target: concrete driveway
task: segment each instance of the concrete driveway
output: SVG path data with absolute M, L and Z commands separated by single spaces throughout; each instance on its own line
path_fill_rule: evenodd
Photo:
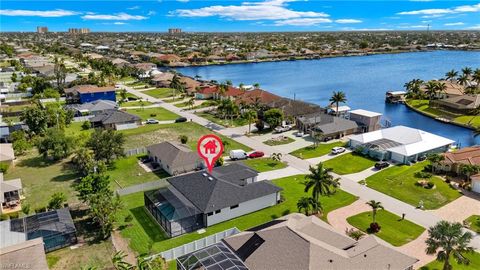
M 252 136 L 251 138 L 262 143 L 268 140 L 277 138 L 283 136 L 293 139 L 294 141 L 290 143 L 281 145 L 272 146 L 280 152 L 286 154 L 296 150 L 302 148 L 309 146 L 313 144 L 313 139 L 309 135 L 301 137 L 295 137 L 297 130 L 291 130 L 286 132 L 280 133 L 270 133 L 258 136 Z

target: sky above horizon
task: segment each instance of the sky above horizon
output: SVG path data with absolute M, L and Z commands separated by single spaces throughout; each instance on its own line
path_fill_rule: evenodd
M 340 31 L 393 30 L 427 30 L 427 26 L 432 30 L 480 30 L 480 1 L 405 0 L 401 1 L 360 1 L 280 0 L 210 1 L 186 0 L 94 1 L 90 0 L 78 1 L 24 1 L 2 0 L 0 4 L 0 31 L 24 31 L 29 32 L 36 31 L 36 26 L 47 26 L 50 31 L 65 31 L 69 28 L 89 28 L 93 31 L 124 32 L 165 32 L 169 28 L 180 28 L 186 32 L 256 32 L 279 31 Z

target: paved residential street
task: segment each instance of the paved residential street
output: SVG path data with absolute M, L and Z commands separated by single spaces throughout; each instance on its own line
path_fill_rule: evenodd
M 196 123 L 204 126 L 221 134 L 231 138 L 236 141 L 257 150 L 263 151 L 267 156 L 280 151 L 283 155 L 282 160 L 288 163 L 289 166 L 303 173 L 308 173 L 308 168 L 312 165 L 309 161 L 300 159 L 279 150 L 275 147 L 266 145 L 259 141 L 245 135 L 247 131 L 248 127 L 226 128 L 211 122 L 190 112 L 184 111 L 173 105 L 152 97 L 132 88 L 125 86 L 121 86 L 129 92 L 145 99 L 149 99 L 149 101 L 159 103 L 162 107 L 178 114 Z M 426 211 L 418 209 L 411 205 L 360 184 L 347 176 L 342 176 L 332 173 L 336 177 L 340 178 L 341 189 L 354 195 L 365 201 L 372 200 L 381 201 L 386 210 L 400 216 L 405 213 L 407 219 L 426 228 L 434 225 L 444 218 L 431 211 Z M 475 234 L 474 238 L 471 243 L 474 248 L 480 251 L 480 235 Z M 474 206 L 478 206 L 478 211 L 472 213 L 480 213 L 480 203 L 476 200 Z

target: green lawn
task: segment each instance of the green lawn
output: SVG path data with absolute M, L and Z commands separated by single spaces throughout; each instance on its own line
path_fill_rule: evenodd
M 15 165 L 10 168 L 4 176 L 5 180 L 21 178 L 23 187 L 23 193 L 26 198 L 22 203 L 28 203 L 31 207 L 31 211 L 37 208 L 46 206 L 52 194 L 56 192 L 63 192 L 67 197 L 68 203 L 74 203 L 78 202 L 74 188 L 75 180 L 81 176 L 71 167 L 67 160 L 56 162 L 45 161 L 42 156 L 38 156 L 37 151 L 33 150 L 27 155 L 23 157 L 19 157 Z
M 280 139 L 272 139 L 262 142 L 265 144 L 271 146 L 282 145 L 291 143 L 295 141 L 293 138 L 287 137 L 285 136 L 284 138 Z
M 143 193 L 137 193 L 124 196 L 122 198 L 125 208 L 119 218 L 122 222 L 126 215 L 131 214 L 134 218 L 130 225 L 122 230 L 122 235 L 130 241 L 131 248 L 139 253 L 145 253 L 149 251 L 149 245 L 152 252 L 160 252 L 204 237 L 233 227 L 243 230 L 254 227 L 293 212 L 297 212 L 297 208 L 296 204 L 300 197 L 305 196 L 304 187 L 300 181 L 304 179 L 304 175 L 299 175 L 273 180 L 273 183 L 283 188 L 282 194 L 285 201 L 277 205 L 206 228 L 206 233 L 200 234 L 195 232 L 169 239 L 166 238 L 159 226 L 155 221 L 151 219 L 144 208 Z M 326 217 L 327 213 L 333 210 L 353 203 L 357 199 L 354 196 L 339 189 L 334 195 L 327 197 L 322 197 L 321 202 L 324 209 L 324 217 Z
M 308 159 L 322 156 L 330 153 L 332 148 L 335 147 L 341 147 L 345 146 L 345 142 L 336 142 L 332 143 L 325 143 L 320 144 L 316 147 L 310 146 L 299 149 L 292 152 L 290 154 L 299 158 L 304 159 Z
M 326 168 L 332 168 L 335 173 L 342 175 L 355 173 L 360 172 L 369 168 L 373 166 L 376 162 L 376 161 L 355 153 L 347 153 L 326 161 L 323 163 Z
M 172 141 L 179 142 L 179 135 L 186 135 L 188 138 L 188 144 L 192 150 L 196 150 L 197 142 L 201 136 L 209 134 L 217 134 L 222 140 L 225 147 L 225 153 L 229 153 L 230 150 L 237 149 L 242 149 L 246 151 L 251 151 L 252 149 L 231 139 L 210 130 L 198 124 L 191 122 L 186 122 L 182 123 L 178 123 L 157 125 L 146 125 L 138 128 L 121 131 L 126 137 L 125 149 L 129 149 L 148 146 L 149 145 L 166 141 Z
M 172 97 L 173 95 L 172 89 L 170 88 L 156 88 L 158 89 L 147 90 L 142 92 L 144 93 L 151 96 L 155 98 L 163 98 Z
M 286 166 L 288 165 L 284 162 L 275 161 L 269 158 L 256 158 L 254 159 L 250 159 L 243 161 L 242 162 L 249 167 L 258 171 L 259 172 L 263 172 L 280 169 L 288 167 Z
M 429 180 L 435 184 L 436 188 L 434 189 L 428 189 L 415 185 L 419 178 L 414 177 L 415 173 L 423 170 L 426 165 L 428 165 L 428 162 L 422 162 L 409 166 L 405 165 L 395 166 L 385 169 L 366 179 L 367 186 L 381 192 L 417 207 L 421 199 L 424 203 L 424 209 L 436 209 L 460 197 L 462 194 L 450 186 L 438 177 L 433 177 Z
M 126 95 L 127 98 L 141 99 L 139 97 L 129 92 L 127 92 Z M 117 90 L 116 93 L 116 98 L 117 102 L 121 100 L 121 92 L 122 92 L 121 90 Z
M 476 270 L 480 269 L 480 253 L 476 252 L 468 254 L 464 254 L 470 261 L 469 265 L 460 265 L 452 258 L 450 258 L 450 262 L 452 266 L 453 270 Z M 443 268 L 443 262 L 434 261 L 420 268 L 420 270 L 442 270 Z
M 241 126 L 248 125 L 248 121 L 244 118 L 238 117 L 232 120 L 230 119 L 222 119 L 210 113 L 206 112 L 200 112 L 195 114 L 206 119 L 214 123 L 227 127 L 236 127 Z
M 200 104 L 192 107 L 193 108 L 187 107 L 187 106 L 186 102 L 178 103 L 180 104 L 175 104 L 176 107 L 182 108 L 186 107 L 188 108 L 184 108 L 189 110 L 192 109 L 196 109 L 209 107 L 217 105 L 217 102 L 214 100 L 206 100 Z
M 471 216 L 465 220 L 465 221 L 469 223 L 469 228 L 473 231 L 480 234 L 480 215 L 473 215 Z
M 162 170 L 160 170 L 153 172 L 146 172 L 138 163 L 138 158 L 143 155 L 138 156 L 133 156 L 122 158 L 116 161 L 112 169 L 107 172 L 110 177 L 113 189 L 123 188 L 129 186 L 142 183 L 158 180 L 165 178 L 169 176 L 169 174 Z
M 115 251 L 110 239 L 98 243 L 86 244 L 75 249 L 71 249 L 68 247 L 51 252 L 47 254 L 47 262 L 50 270 L 78 270 L 85 266 L 94 267 L 98 269 L 112 269 L 111 259 Z
M 122 107 L 140 107 L 142 106 L 142 102 L 140 101 L 131 101 L 127 102 L 124 102 L 119 105 Z M 148 106 L 154 104 L 151 102 L 147 101 L 143 101 L 143 106 Z
M 480 117 L 476 116 L 468 115 L 464 115 L 447 111 L 445 110 L 430 107 L 428 100 L 408 100 L 408 104 L 415 108 L 432 116 L 433 117 L 440 117 L 452 120 L 458 123 L 469 125 L 476 127 L 480 126 Z
M 169 120 L 174 120 L 176 119 L 180 116 L 168 110 L 161 107 L 153 107 L 155 108 L 151 108 L 127 109 L 127 112 L 130 113 L 134 114 L 142 118 L 142 120 L 147 120 L 145 119 L 153 118 L 160 121 Z
M 418 225 L 407 220 L 403 220 L 398 216 L 385 210 L 378 210 L 376 217 L 376 222 L 381 226 L 381 230 L 377 233 L 375 235 L 395 246 L 401 246 L 417 238 L 425 229 Z M 372 211 L 367 211 L 347 218 L 348 223 L 364 232 L 368 232 L 368 229 L 372 220 Z

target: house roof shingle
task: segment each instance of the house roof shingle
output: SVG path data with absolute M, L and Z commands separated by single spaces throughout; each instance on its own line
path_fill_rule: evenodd
M 65 88 L 65 93 L 79 93 L 83 94 L 90 93 L 109 92 L 115 91 L 115 87 L 113 86 L 97 87 L 99 86 L 93 85 L 76 85 L 76 86 L 66 89 Z
M 168 164 L 171 169 L 188 164 L 196 163 L 200 163 L 201 160 L 197 153 L 192 151 L 187 147 L 183 145 L 177 143 L 169 142 L 162 142 L 162 143 L 151 145 L 146 148 L 152 154 L 156 156 L 161 158 L 163 164 Z
M 89 119 L 91 123 L 92 122 L 100 122 L 105 125 L 108 124 L 124 123 L 131 122 L 137 122 L 141 120 L 141 118 L 136 115 L 135 115 L 125 112 L 113 109 L 114 110 L 107 110 L 100 113 Z

